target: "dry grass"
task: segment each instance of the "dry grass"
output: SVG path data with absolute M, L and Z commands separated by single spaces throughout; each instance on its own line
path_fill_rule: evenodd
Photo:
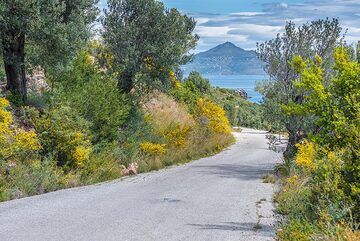
M 148 114 L 149 120 L 155 129 L 162 130 L 166 130 L 170 126 L 175 125 L 173 124 L 178 124 L 182 126 L 188 125 L 189 126 L 193 126 L 195 123 L 191 115 L 187 112 L 186 107 L 182 105 L 177 102 L 172 98 L 162 93 L 158 92 L 152 93 L 150 98 L 147 98 L 147 101 L 143 103 L 143 107 L 146 113 Z
M 198 124 L 195 120 L 187 111 L 185 106 L 177 102 L 172 98 L 162 93 L 155 92 L 143 102 L 143 107 L 146 114 L 146 119 L 153 128 L 154 134 L 159 135 L 159 142 L 166 145 L 167 150 L 165 154 L 158 156 L 145 157 L 142 161 L 143 166 L 145 165 L 144 171 L 159 169 L 165 166 L 169 166 L 180 163 L 185 163 L 189 161 L 214 154 L 219 152 L 233 143 L 234 139 L 231 134 L 208 132 L 210 131 Z M 176 129 L 180 130 L 177 137 L 182 140 L 181 142 L 167 137 L 169 134 L 174 132 Z M 188 131 L 180 131 L 183 129 L 190 130 Z M 180 145 L 179 146 L 179 142 L 184 144 Z

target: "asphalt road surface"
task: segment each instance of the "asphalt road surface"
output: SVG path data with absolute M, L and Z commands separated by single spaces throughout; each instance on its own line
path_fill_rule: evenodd
M 0 204 L 0 240 L 69 241 L 163 241 L 229 241 L 274 240 L 274 218 L 272 200 L 274 185 L 263 183 L 262 177 L 271 171 L 276 163 L 281 161 L 281 154 L 268 150 L 264 132 L 245 129 L 242 133 L 234 133 L 238 142 L 220 154 L 184 165 L 98 185 L 59 191 L 43 195 L 7 202 Z

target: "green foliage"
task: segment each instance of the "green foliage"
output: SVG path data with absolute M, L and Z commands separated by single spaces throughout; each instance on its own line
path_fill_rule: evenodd
M 118 147 L 115 143 L 111 143 L 104 146 L 99 146 L 100 150 L 94 152 L 94 153 L 90 158 L 85 161 L 80 172 L 80 177 L 81 183 L 88 184 L 98 183 L 100 182 L 112 180 L 121 177 L 122 168 L 120 164 L 122 164 L 121 160 L 118 154 Z
M 300 57 L 295 57 L 292 64 L 300 76 L 299 81 L 294 84 L 296 91 L 304 96 L 302 103 L 292 103 L 282 106 L 283 110 L 289 115 L 306 116 L 310 115 L 314 116 L 314 123 L 318 128 L 308 135 L 312 142 L 307 141 L 300 145 L 297 145 L 298 151 L 291 177 L 287 179 L 283 188 L 278 197 L 279 204 L 278 209 L 287 214 L 284 233 L 279 235 L 284 240 L 298 240 L 289 238 L 294 231 L 293 223 L 308 223 L 315 227 L 316 235 L 322 237 L 326 240 L 348 240 L 347 237 L 358 236 L 359 232 L 352 233 L 351 229 L 357 230 L 360 222 L 359 210 L 360 202 L 360 188 L 358 180 L 360 179 L 360 99 L 360 66 L 358 62 L 352 61 L 346 48 L 337 48 L 334 52 L 334 61 L 333 72 L 327 80 L 321 57 L 316 56 L 314 61 L 304 60 Z M 308 235 L 306 230 L 302 230 L 295 235 Z M 349 234 L 344 234 L 344 230 L 348 230 Z M 288 236 L 281 236 L 289 232 Z
M 0 21 L 1 37 L 7 43 L 1 47 L 7 48 L 6 44 L 13 45 L 15 40 L 10 38 L 11 31 L 15 30 L 26 35 L 26 50 L 31 64 L 41 64 L 43 67 L 56 64 L 67 60 L 75 54 L 79 49 L 79 44 L 84 42 L 90 35 L 88 25 L 94 21 L 98 12 L 96 5 L 97 1 L 91 0 L 75 0 L 71 1 L 63 0 L 48 1 L 44 0 L 6 0 L 1 2 L 0 7 Z
M 90 127 L 95 142 L 107 141 L 111 142 L 118 139 L 120 135 L 120 128 L 128 117 L 130 105 L 125 95 L 120 93 L 117 88 L 117 81 L 106 73 L 101 71 L 94 61 L 93 57 L 83 51 L 60 76 L 55 80 L 59 84 L 57 89 L 58 93 L 59 102 L 62 101 L 74 109 L 85 119 L 91 123 Z
M 315 56 L 319 56 L 324 60 L 323 65 L 327 74 L 331 73 L 332 55 L 335 47 L 342 43 L 341 32 L 342 30 L 337 19 L 330 20 L 326 19 L 324 20 L 318 20 L 307 23 L 297 28 L 294 23 L 288 22 L 285 27 L 285 32 L 279 35 L 274 39 L 258 45 L 258 55 L 260 59 L 266 63 L 266 72 L 270 77 L 270 81 L 265 82 L 263 87 L 257 88 L 264 97 L 264 104 L 268 110 L 263 114 L 266 114 L 269 123 L 276 123 L 276 126 L 280 126 L 287 129 L 289 136 L 289 142 L 287 152 L 289 155 L 294 149 L 296 144 L 310 131 L 314 128 L 312 116 L 307 117 L 294 115 L 285 115 L 280 106 L 292 103 L 298 104 L 302 102 L 307 93 L 298 92 L 294 85 L 299 79 L 299 74 L 293 66 L 291 61 L 296 54 L 306 59 L 315 60 Z
M 307 115 L 312 114 L 317 116 L 316 124 L 322 127 L 313 132 L 319 133 L 318 143 L 328 144 L 333 148 L 340 148 L 348 146 L 355 146 L 359 148 L 360 119 L 359 115 L 360 111 L 360 80 L 359 76 L 360 72 L 360 67 L 359 63 L 351 61 L 345 49 L 339 47 L 334 54 L 335 64 L 334 69 L 336 73 L 332 78 L 329 84 L 325 77 L 325 72 L 321 66 L 321 60 L 311 64 L 308 68 L 300 69 L 301 77 L 301 81 L 295 85 L 298 90 L 307 94 L 302 105 L 293 104 L 284 108 L 289 114 Z M 333 135 L 326 135 L 331 132 Z
M 188 90 L 198 95 L 209 94 L 211 90 L 211 86 L 209 80 L 208 80 L 204 78 L 197 72 L 191 72 L 188 77 L 184 80 L 184 87 Z
M 171 85 L 170 71 L 178 71 L 179 66 L 189 61 L 191 56 L 188 55 L 189 50 L 195 47 L 198 37 L 192 35 L 195 25 L 195 21 L 187 16 L 181 14 L 177 9 L 165 9 L 163 2 L 152 0 L 127 0 L 123 1 L 111 0 L 107 2 L 109 10 L 105 11 L 104 30 L 103 37 L 113 56 L 113 70 L 119 74 L 119 82 L 120 86 L 124 91 L 129 92 L 134 88 L 140 88 L 145 85 L 146 86 L 158 89 L 168 89 Z
M 232 126 L 238 126 L 247 127 L 251 128 L 258 129 L 270 130 L 270 125 L 264 120 L 263 116 L 264 108 L 259 104 L 250 102 L 242 97 L 239 93 L 234 90 L 215 88 L 211 93 L 210 98 L 216 103 L 223 107 L 230 122 Z
M 209 80 L 208 80 L 204 78 L 197 72 L 191 72 L 189 76 L 185 78 L 182 84 L 180 84 L 173 89 L 172 94 L 176 99 L 177 100 L 181 102 L 186 104 L 190 112 L 193 113 L 195 109 L 197 100 L 204 97 L 209 97 L 210 94 L 213 89 L 210 84 Z
M 296 86 L 299 90 L 308 92 L 303 104 L 301 105 L 291 105 L 286 107 L 288 112 L 302 115 L 313 114 L 317 116 L 316 123 L 320 127 L 313 139 L 314 141 L 335 151 L 341 151 L 347 154 L 343 156 L 344 164 L 342 172 L 343 176 L 339 178 L 344 180 L 343 186 L 345 193 L 352 197 L 360 203 L 359 195 L 360 191 L 360 187 L 358 181 L 360 178 L 360 164 L 358 160 L 360 159 L 360 67 L 359 63 L 351 61 L 345 49 L 339 47 L 334 54 L 336 74 L 332 78 L 330 84 L 325 80 L 323 71 L 320 65 L 320 60 L 306 68 L 301 69 L 301 80 Z
M 42 114 L 35 110 L 27 109 L 26 113 L 32 124 L 35 128 L 39 136 L 42 147 L 42 154 L 45 156 L 53 156 L 56 160 L 59 166 L 64 167 L 67 171 L 73 168 L 81 167 L 84 161 L 88 159 L 92 149 L 90 127 L 91 123 L 82 118 L 75 110 L 65 106 L 56 106 L 47 111 L 46 113 Z
M 287 223 L 286 228 L 285 226 L 282 230 L 278 231 L 278 236 L 279 240 L 286 241 L 310 241 L 312 240 L 311 236 L 314 232 L 314 228 L 309 222 L 300 220 L 292 220 L 291 222 Z
M 57 69 L 69 60 L 79 49 L 90 36 L 89 25 L 95 20 L 97 13 L 96 0 L 76 0 L 72 1 L 64 0 L 56 0 L 52 1 L 42 0 L 4 0 L 0 2 L 0 35 L 1 41 L 0 50 L 3 54 L 4 64 L 8 73 L 7 88 L 11 91 L 21 95 L 22 100 L 26 101 L 27 91 L 25 77 L 25 67 L 40 65 L 50 72 L 51 69 L 54 74 Z

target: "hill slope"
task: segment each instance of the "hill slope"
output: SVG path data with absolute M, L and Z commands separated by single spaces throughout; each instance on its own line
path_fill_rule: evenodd
M 217 46 L 205 52 L 200 53 L 195 55 L 193 62 L 183 66 L 184 73 L 187 74 L 193 71 L 197 71 L 202 74 L 225 75 L 254 75 L 258 74 L 260 75 L 264 74 L 263 68 L 263 64 L 257 57 L 255 51 L 247 51 L 243 49 L 238 47 L 232 43 L 228 42 Z

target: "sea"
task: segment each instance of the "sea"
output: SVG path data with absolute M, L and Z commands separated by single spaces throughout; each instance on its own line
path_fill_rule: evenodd
M 246 91 L 249 97 L 249 101 L 256 103 L 261 103 L 262 99 L 262 95 L 259 93 L 255 91 L 256 83 L 268 79 L 268 75 L 203 75 L 203 77 L 207 78 L 213 86 L 222 87 L 220 88 L 237 89 L 242 89 Z

